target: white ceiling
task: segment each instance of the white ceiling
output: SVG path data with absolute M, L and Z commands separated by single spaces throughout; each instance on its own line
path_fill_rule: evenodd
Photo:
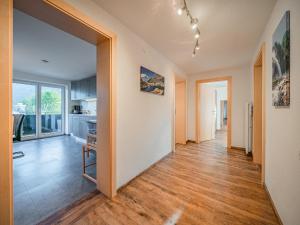
M 96 47 L 93 45 L 45 23 L 15 9 L 14 12 L 14 61 L 13 66 L 15 70 L 38 75 L 69 80 L 76 80 L 91 76 L 96 73 Z M 50 63 L 44 63 L 40 61 L 45 58 Z
M 249 63 L 254 53 L 254 49 L 257 44 L 272 10 L 277 0 L 186 0 L 191 12 L 193 16 L 199 18 L 199 22 L 201 34 L 200 39 L 200 50 L 195 58 L 191 57 L 193 48 L 195 43 L 188 19 L 185 15 L 179 16 L 175 13 L 180 0 L 93 0 L 112 15 L 116 17 L 132 30 L 176 64 L 188 74 L 243 65 Z

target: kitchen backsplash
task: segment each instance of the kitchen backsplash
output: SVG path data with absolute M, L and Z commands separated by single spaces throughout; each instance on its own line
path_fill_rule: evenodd
M 94 100 L 84 101 L 80 101 L 80 105 L 82 106 L 82 111 L 85 112 L 89 112 L 89 114 L 96 115 L 97 109 L 97 101 L 96 99 Z

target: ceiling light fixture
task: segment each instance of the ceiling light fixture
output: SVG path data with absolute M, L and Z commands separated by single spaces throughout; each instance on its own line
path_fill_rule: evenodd
M 49 61 L 45 59 L 41 59 L 41 62 L 46 63 L 50 62 Z
M 195 48 L 195 50 L 199 50 L 200 49 L 198 40 L 197 40 Z
M 182 15 L 183 11 L 182 7 L 181 9 L 180 7 L 177 11 L 178 16 L 179 15 Z
M 196 43 L 194 47 L 192 56 L 194 57 L 196 54 L 196 50 L 199 50 L 199 43 L 198 39 L 200 38 L 200 33 L 198 23 L 199 22 L 198 19 L 193 17 L 190 12 L 187 6 L 186 1 L 187 0 L 183 0 L 182 3 L 184 5 L 177 9 L 177 13 L 178 15 L 182 15 L 185 10 L 187 16 L 190 20 L 192 30 L 195 31 L 194 38 L 195 36 L 196 42 Z
M 196 38 L 194 39 L 199 39 L 200 35 L 200 31 L 199 33 L 198 29 L 194 36 Z
M 194 48 L 192 55 L 192 57 L 195 57 L 196 55 L 196 50 Z
M 195 30 L 198 26 L 198 19 L 193 19 L 192 18 L 191 23 L 192 30 Z

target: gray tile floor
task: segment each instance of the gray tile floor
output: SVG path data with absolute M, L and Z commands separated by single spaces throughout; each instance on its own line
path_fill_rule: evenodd
M 24 151 L 25 157 L 14 160 L 14 213 L 15 225 L 28 225 L 35 224 L 68 205 L 96 189 L 96 185 L 90 181 L 82 177 L 82 161 L 81 144 L 76 142 L 71 136 L 59 136 L 50 138 L 14 143 L 14 151 Z M 89 168 L 89 173 L 94 176 L 96 170 L 95 165 Z M 95 161 L 95 155 L 91 154 L 89 161 Z

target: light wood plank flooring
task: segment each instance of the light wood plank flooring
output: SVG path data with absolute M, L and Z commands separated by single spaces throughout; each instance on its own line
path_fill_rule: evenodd
M 271 203 L 264 189 L 260 183 L 260 173 L 249 157 L 245 156 L 244 152 L 240 150 L 226 150 L 223 142 L 219 140 L 210 141 L 199 144 L 178 145 L 175 154 L 169 155 L 120 190 L 117 197 L 112 200 L 106 199 L 103 195 L 95 193 L 62 212 L 55 215 L 42 222 L 41 224 L 79 224 L 138 225 L 145 225 L 150 224 L 157 225 L 186 224 L 206 224 L 210 225 L 225 224 L 231 225 L 242 224 L 256 225 L 263 224 L 279 224 L 272 208 Z

